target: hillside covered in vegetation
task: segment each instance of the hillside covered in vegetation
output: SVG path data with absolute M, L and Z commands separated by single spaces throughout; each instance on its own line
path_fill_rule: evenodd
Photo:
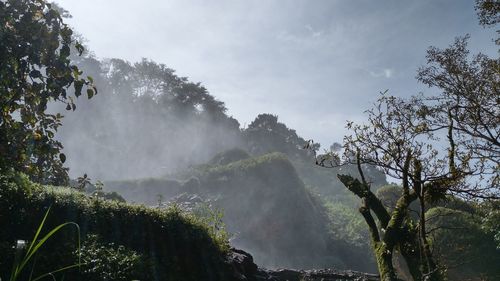
M 232 236 L 231 244 L 252 253 L 257 263 L 274 268 L 281 267 L 304 268 L 331 267 L 343 269 L 374 270 L 374 263 L 364 253 L 364 248 L 350 241 L 338 239 L 341 231 L 329 229 L 331 222 L 328 217 L 328 211 L 321 198 L 305 187 L 292 164 L 284 154 L 276 153 L 253 157 L 239 150 L 232 150 L 218 155 L 207 164 L 199 166 L 189 171 L 179 174 L 177 180 L 157 179 L 105 183 L 105 190 L 120 192 L 128 200 L 140 200 L 139 202 L 155 206 L 159 197 L 168 205 L 174 203 L 191 210 L 196 210 L 206 205 L 223 212 L 222 219 Z
M 146 58 L 133 63 L 120 58 L 97 58 L 66 22 L 71 14 L 58 5 L 41 0 L 0 0 L 0 279 L 12 281 L 63 280 L 123 280 L 292 281 L 347 280 L 479 281 L 500 279 L 500 165 L 499 58 L 480 53 L 470 56 L 468 35 L 458 38 L 446 48 L 429 47 L 425 65 L 418 68 L 416 80 L 433 89 L 431 94 L 406 97 L 382 93 L 366 112 L 364 121 L 348 121 L 342 144 L 334 142 L 327 149 L 283 123 L 276 114 L 260 113 L 246 126 L 228 114 L 227 107 L 201 84 L 180 76 L 166 65 Z M 498 1 L 476 0 L 476 11 L 481 27 L 496 27 L 500 21 Z

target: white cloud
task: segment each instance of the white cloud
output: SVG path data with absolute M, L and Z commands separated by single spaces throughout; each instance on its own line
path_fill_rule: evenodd
M 369 71 L 369 74 L 373 77 L 378 78 L 382 77 L 386 78 L 390 78 L 393 77 L 394 73 L 394 70 L 390 68 L 386 68 L 376 71 Z

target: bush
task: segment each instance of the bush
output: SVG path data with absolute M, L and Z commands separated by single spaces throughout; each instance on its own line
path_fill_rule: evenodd
M 433 239 L 432 242 L 434 250 L 448 268 L 449 280 L 478 280 L 477 277 L 481 276 L 482 280 L 499 280 L 500 276 L 500 268 L 496 265 L 500 264 L 500 251 L 496 249 L 494 239 L 492 234 L 485 231 L 482 227 L 482 218 L 473 214 L 459 210 L 455 210 L 442 207 L 437 207 L 429 210 L 426 214 L 429 221 L 428 226 L 428 230 Z
M 77 251 L 74 253 L 77 259 L 80 253 L 81 263 L 80 273 L 85 280 L 102 281 L 113 281 L 146 280 L 151 280 L 152 278 L 149 273 L 151 272 L 149 260 L 143 255 L 128 249 L 124 246 L 113 243 L 102 243 L 97 235 L 89 235 L 83 244 L 80 252 Z
M 52 205 L 52 211 L 46 222 L 46 227 L 50 229 L 57 225 L 69 221 L 78 223 L 83 237 L 90 235 L 98 235 L 100 244 L 113 253 L 135 264 L 138 260 L 135 254 L 139 256 L 139 260 L 148 260 L 152 263 L 151 267 L 142 264 L 138 268 L 148 268 L 153 280 L 228 280 L 230 270 L 224 262 L 227 248 L 227 241 L 222 241 L 220 237 L 212 237 L 208 228 L 193 216 L 174 209 L 161 210 L 105 200 L 94 200 L 81 193 L 69 188 L 44 186 L 32 183 L 25 176 L 17 174 L 0 174 L 0 251 L 2 255 L 0 262 L 0 278 L 5 279 L 10 272 L 13 259 L 12 246 L 16 240 L 29 240 L 48 207 Z M 34 275 L 47 272 L 76 260 L 70 249 L 75 249 L 76 242 L 74 232 L 62 231 L 53 239 L 47 243 L 39 254 L 42 258 L 38 258 Z M 80 275 L 77 270 L 65 273 L 68 280 L 90 280 Z M 87 249 L 92 249 L 91 243 Z

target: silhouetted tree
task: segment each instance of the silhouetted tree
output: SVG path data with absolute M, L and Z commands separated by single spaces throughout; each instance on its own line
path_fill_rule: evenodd
M 309 150 L 301 149 L 308 143 L 304 139 L 297 135 L 296 131 L 287 127 L 286 125 L 278 121 L 278 117 L 271 114 L 259 114 L 249 125 L 243 132 L 244 138 L 247 144 L 249 152 L 258 155 L 276 151 L 284 153 L 293 159 L 309 160 L 311 155 Z M 315 151 L 319 149 L 319 144 L 315 144 L 309 149 Z

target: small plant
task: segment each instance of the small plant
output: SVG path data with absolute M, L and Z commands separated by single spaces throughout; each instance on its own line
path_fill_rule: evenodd
M 94 185 L 95 187 L 94 193 L 93 191 L 92 196 L 93 197 L 97 200 L 99 200 L 100 197 L 104 197 L 104 193 L 103 191 L 104 187 L 104 183 L 101 181 L 99 180 L 98 179 Z
M 78 251 L 80 251 L 80 230 L 79 225 L 73 222 L 66 222 L 57 226 L 51 230 L 39 240 L 40 235 L 49 213 L 51 208 L 49 207 L 44 216 L 33 238 L 31 243 L 26 244 L 26 242 L 22 240 L 17 240 L 16 251 L 16 255 L 13 267 L 9 281 L 17 281 L 28 265 L 35 257 L 38 252 L 44 244 L 48 240 L 55 234 L 63 228 L 67 226 L 74 226 L 77 228 L 78 238 Z M 52 276 L 56 273 L 62 272 L 80 266 L 80 258 L 78 263 L 60 268 L 33 278 L 34 264 L 33 264 L 28 281 L 36 281 L 49 276 Z M 27 246 L 26 252 L 23 257 L 22 254 Z
M 164 198 L 162 194 L 157 194 L 158 209 L 159 208 L 161 208 L 162 207 Z
M 88 174 L 84 174 L 82 177 L 78 177 L 77 180 L 78 186 L 77 184 L 76 189 L 80 191 L 84 191 L 86 186 L 89 185 L 91 185 L 91 179 L 86 175 Z
M 81 259 L 81 267 L 80 272 L 84 280 L 102 281 L 107 280 L 121 281 L 138 280 L 151 280 L 150 271 L 151 265 L 148 258 L 139 253 L 129 249 L 122 245 L 101 241 L 100 237 L 96 235 L 89 235 L 84 241 L 80 252 L 75 252 Z
M 221 209 L 211 206 L 207 203 L 199 204 L 193 211 L 193 214 L 198 221 L 207 226 L 209 234 L 215 239 L 223 251 L 227 251 L 230 247 L 228 242 L 232 236 L 227 232 L 226 226 L 223 220 L 224 213 Z

